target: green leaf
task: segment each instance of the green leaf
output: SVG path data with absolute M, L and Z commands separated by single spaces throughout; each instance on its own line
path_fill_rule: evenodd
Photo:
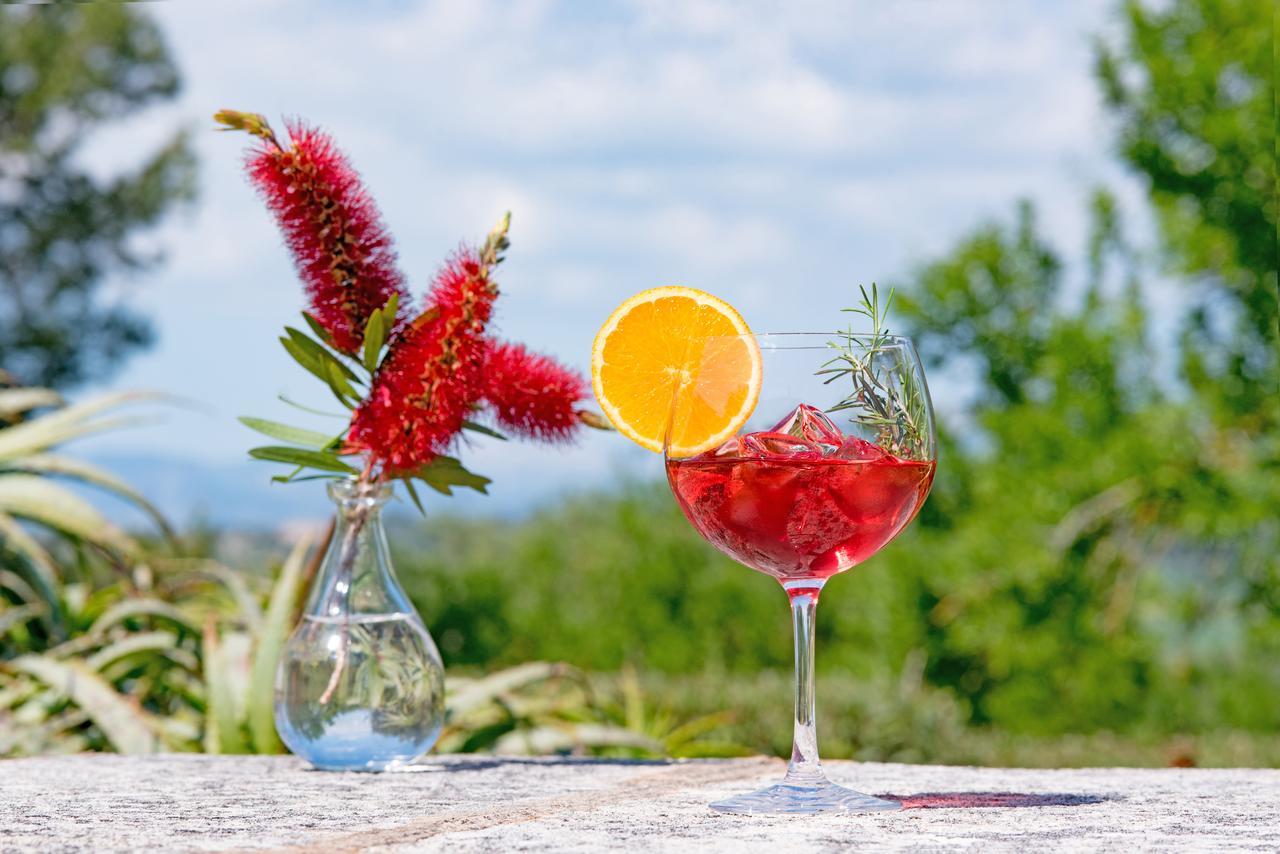
M 313 316 L 306 312 L 302 312 L 302 316 L 308 326 L 320 341 L 329 347 L 333 346 L 331 335 Z
M 221 586 L 235 600 L 235 609 L 232 613 L 237 621 L 251 631 L 256 630 L 262 619 L 261 609 L 256 592 L 251 589 L 248 579 L 252 574 L 233 569 L 214 560 L 194 558 L 171 558 L 167 559 L 154 559 L 153 568 L 168 580 L 184 584 L 202 578 Z
M 458 459 L 448 456 L 440 455 L 427 465 L 414 472 L 413 476 L 424 482 L 427 486 L 445 495 L 452 495 L 452 486 L 469 488 L 487 495 L 487 486 L 492 480 L 466 470 Z
M 285 327 L 286 332 L 291 340 L 301 349 L 309 354 L 322 363 L 329 363 L 337 367 L 348 380 L 358 381 L 359 377 L 332 351 L 294 327 Z
M 273 587 L 265 618 L 256 639 L 247 703 L 247 720 L 254 750 L 259 753 L 283 753 L 284 748 L 276 732 L 274 722 L 274 685 L 280 652 L 292 630 L 293 615 L 306 586 L 306 556 L 311 547 L 311 538 L 305 537 L 297 542 L 283 564 L 280 574 Z
M 134 417 L 121 417 L 89 420 L 101 412 L 132 402 L 163 397 L 154 393 L 126 392 L 104 396 L 48 413 L 37 418 L 0 429 L 0 461 L 18 458 L 27 454 L 38 453 L 63 442 L 83 436 L 114 429 L 147 420 Z
M 462 425 L 463 429 L 489 436 L 503 441 L 507 441 L 508 437 L 498 431 L 483 424 L 469 420 L 464 420 Z
M 393 293 L 386 302 L 381 310 L 383 317 L 383 328 L 388 333 L 394 329 L 399 307 L 399 299 L 398 294 Z
M 277 483 L 299 483 L 320 480 L 336 480 L 344 478 L 346 476 L 338 473 L 324 474 L 314 474 L 303 476 L 298 476 L 296 471 L 290 475 L 278 475 L 272 476 L 271 481 Z
M 60 406 L 64 403 L 62 396 L 52 389 L 34 388 L 18 388 L 0 389 L 0 419 L 10 420 L 14 417 L 38 408 Z
M 707 734 L 723 727 L 733 724 L 737 718 L 733 711 L 726 710 L 697 717 L 674 728 L 664 737 L 664 743 L 668 752 L 674 753 Z
M 264 446 L 252 449 L 248 452 L 253 458 L 330 471 L 353 474 L 357 473 L 356 469 L 343 462 L 336 453 L 282 446 Z
M 47 615 L 49 609 L 42 603 L 35 603 L 15 607 L 7 606 L 6 610 L 0 611 L 0 638 L 3 638 L 13 628 L 43 617 Z
M 150 516 L 168 539 L 173 540 L 176 536 L 162 513 L 141 494 L 128 484 L 109 472 L 74 458 L 50 454 L 34 454 L 0 465 L 0 468 L 43 474 L 64 475 L 103 488 L 131 502 Z
M 278 340 L 295 361 L 308 372 L 325 382 L 338 400 L 348 408 L 352 408 L 351 401 L 359 401 L 360 397 L 350 384 L 350 380 L 355 378 L 355 374 L 331 353 L 316 342 L 294 329 L 286 328 L 291 337 L 282 337 Z
M 145 392 L 122 392 L 100 396 L 44 415 L 0 431 L 0 460 L 9 459 L 28 453 L 34 453 L 70 439 L 135 422 L 133 418 L 108 419 L 94 422 L 89 421 L 94 415 L 134 402 L 165 398 L 161 394 Z
M 133 598 L 124 600 L 108 608 L 93 622 L 89 633 L 101 637 L 108 628 L 128 620 L 145 617 L 154 620 L 165 620 L 184 632 L 199 635 L 199 630 L 193 621 L 174 606 L 157 599 L 147 598 Z
M 296 466 L 293 471 L 286 475 L 276 475 L 272 476 L 271 481 L 274 482 L 287 483 L 291 482 L 306 468 L 302 466 Z
M 84 661 L 77 660 L 59 661 L 47 655 L 24 655 L 5 663 L 5 667 L 34 677 L 73 701 L 98 727 L 117 752 L 124 754 L 143 754 L 157 752 L 158 741 L 151 717 L 139 709 L 134 702 L 119 693 Z
M 351 402 L 358 404 L 361 398 L 349 381 L 341 369 L 341 364 L 334 362 L 330 362 L 327 367 L 328 373 L 327 381 L 335 395 L 346 405 L 350 406 Z
M 413 485 L 411 477 L 406 477 L 402 479 L 408 495 L 422 516 L 426 516 L 425 509 L 417 492 L 416 487 Z
M 651 756 L 664 756 L 663 745 L 648 735 L 610 724 L 588 723 L 568 724 L 558 723 L 554 725 L 538 726 L 513 730 L 499 739 L 491 746 L 494 754 L 517 754 L 538 755 L 604 748 L 623 748 L 640 750 Z
M 0 511 L 0 544 L 5 548 L 26 558 L 37 577 L 39 584 L 47 594 L 55 595 L 59 585 L 59 571 L 57 565 L 47 550 L 10 515 Z
M 206 720 L 204 742 L 204 752 L 214 754 L 233 754 L 246 752 L 248 748 L 237 712 L 235 700 L 234 675 L 215 622 L 211 619 L 205 626 L 203 634 L 203 661 L 206 690 Z
M 172 659 L 184 665 L 199 666 L 188 650 L 179 650 L 179 637 L 171 632 L 157 631 L 133 633 L 95 652 L 84 661 L 93 669 L 98 672 L 119 660 L 142 653 L 167 653 L 175 651 L 186 654 L 177 656 Z
M 307 406 L 290 399 L 283 395 L 277 395 L 277 399 L 286 404 L 294 408 L 313 414 L 331 418 L 347 419 L 349 416 L 345 413 L 330 412 Z
M 301 446 L 318 450 L 325 449 L 332 444 L 332 437 L 318 432 L 292 426 L 281 423 L 254 417 L 241 416 L 237 419 L 247 427 L 270 437 Z
M 565 676 L 571 670 L 566 664 L 536 661 L 506 668 L 470 682 L 447 698 L 447 721 L 454 725 L 458 719 L 519 689 L 537 683 Z
M 278 339 L 282 345 L 293 359 L 306 370 L 327 383 L 327 372 L 319 358 L 301 346 L 294 339 L 283 336 Z
M 135 556 L 139 550 L 135 541 L 118 528 L 110 523 L 89 503 L 75 494 L 43 477 L 25 474 L 0 475 L 0 512 L 29 519 L 45 526 L 127 557 Z
M 384 316 L 382 311 L 375 311 L 370 317 L 364 331 L 363 350 L 363 365 L 371 375 L 377 369 L 380 353 L 385 340 L 386 329 Z

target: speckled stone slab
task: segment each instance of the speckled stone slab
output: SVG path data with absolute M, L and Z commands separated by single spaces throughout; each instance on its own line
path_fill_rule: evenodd
M 997 850 L 1069 851 L 1280 850 L 1280 770 L 1027 770 L 826 762 L 832 780 L 870 793 L 904 800 L 902 812 L 800 818 L 723 816 L 707 810 L 708 802 L 776 780 L 783 763 L 764 759 L 673 762 L 632 762 L 545 758 L 433 757 L 414 770 L 377 775 L 317 772 L 293 757 L 258 757 L 82 755 L 0 761 L 0 851 L 269 850 L 318 851 L 392 850 L 403 851 L 672 851 Z

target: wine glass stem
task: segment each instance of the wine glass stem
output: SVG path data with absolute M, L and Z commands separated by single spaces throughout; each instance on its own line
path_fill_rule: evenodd
M 815 637 L 814 624 L 816 609 L 823 582 L 804 581 L 802 587 L 798 581 L 785 584 L 791 604 L 794 637 L 795 665 L 795 705 L 793 746 L 785 783 L 808 786 L 826 783 L 818 755 L 815 712 L 814 641 Z

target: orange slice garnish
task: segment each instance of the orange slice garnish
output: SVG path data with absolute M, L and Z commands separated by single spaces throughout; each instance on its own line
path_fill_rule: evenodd
M 662 452 L 667 431 L 672 435 L 666 449 L 671 456 L 686 458 L 716 447 L 734 435 L 749 418 L 760 394 L 762 368 L 759 348 L 750 336 L 750 330 L 738 312 L 723 300 L 695 289 L 670 285 L 645 291 L 628 299 L 609 316 L 594 340 L 592 359 L 593 390 L 604 414 L 621 433 L 651 451 Z

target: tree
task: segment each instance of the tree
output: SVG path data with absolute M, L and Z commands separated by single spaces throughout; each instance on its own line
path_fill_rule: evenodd
M 926 676 L 969 701 L 974 720 L 1039 733 L 1153 725 L 1164 732 L 1215 726 L 1274 728 L 1280 722 L 1273 698 L 1280 685 L 1280 565 L 1278 393 L 1274 100 L 1269 10 L 1258 0 L 1175 0 L 1154 11 L 1129 1 L 1121 46 L 1100 46 L 1099 80 L 1118 118 L 1120 153 L 1146 180 L 1161 229 L 1163 269 L 1193 291 L 1180 342 L 1183 383 L 1171 389 L 1157 380 L 1139 282 L 1151 271 L 1121 235 L 1115 201 L 1105 192 L 1094 194 L 1090 243 L 1072 266 L 1038 235 L 1030 206 L 1022 206 L 1015 223 L 983 225 L 913 277 L 900 304 L 927 362 L 972 365 L 981 388 L 966 416 L 943 424 L 944 456 L 934 493 L 912 536 L 893 552 L 893 570 L 867 583 L 896 586 L 888 645 L 927 654 Z M 1064 290 L 1062 269 L 1085 269 L 1087 289 L 1075 297 Z
M 130 353 L 150 343 L 152 335 L 148 322 L 119 303 L 105 299 L 99 286 L 113 273 L 136 274 L 159 259 L 138 246 L 138 235 L 193 192 L 194 161 L 184 134 L 178 132 L 128 173 L 106 178 L 95 176 L 77 158 L 96 127 L 176 95 L 180 80 L 156 26 L 129 4 L 3 5 L 0 9 L 0 367 L 22 384 L 65 387 L 101 377 Z
M 1144 177 L 1159 218 L 1168 265 L 1197 289 L 1183 337 L 1185 375 L 1207 402 L 1217 402 L 1236 425 L 1256 434 L 1280 428 L 1280 303 L 1277 292 L 1277 140 L 1273 3 L 1268 0 L 1180 0 L 1152 10 L 1133 0 L 1122 6 L 1126 32 L 1119 44 L 1098 44 L 1097 74 L 1108 104 L 1119 123 L 1119 151 L 1124 160 Z

